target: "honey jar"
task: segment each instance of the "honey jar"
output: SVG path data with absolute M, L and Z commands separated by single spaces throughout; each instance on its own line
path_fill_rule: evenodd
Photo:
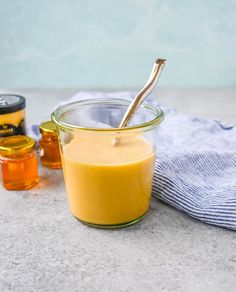
M 0 176 L 2 184 L 6 189 L 11 190 L 24 190 L 28 189 L 37 184 L 39 180 L 38 175 L 38 169 L 37 154 L 35 148 L 35 143 L 34 139 L 26 136 L 12 136 L 0 139 Z
M 62 168 L 61 158 L 60 153 L 58 138 L 57 131 L 55 124 L 51 121 L 46 121 L 48 122 L 44 122 L 40 125 L 40 129 L 41 137 L 39 141 L 40 156 L 41 162 L 42 165 L 51 168 Z
M 7 94 L 1 94 L 0 97 L 0 138 L 15 135 L 24 135 L 26 134 L 25 125 L 25 98 L 21 96 L 17 95 Z

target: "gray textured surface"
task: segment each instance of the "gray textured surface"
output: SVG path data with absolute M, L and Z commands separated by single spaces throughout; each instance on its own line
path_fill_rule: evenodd
M 67 208 L 62 172 L 59 170 L 51 171 L 45 168 L 40 169 L 41 180 L 40 184 L 32 190 L 19 192 L 10 192 L 0 189 L 0 291 L 181 291 L 236 291 L 236 233 L 234 232 L 201 223 L 154 199 L 151 204 L 150 212 L 143 221 L 129 228 L 111 231 L 94 229 L 83 225 L 70 215 Z M 231 122 L 236 122 L 235 110 L 236 106 L 236 89 L 218 90 L 166 90 L 162 89 L 159 98 L 164 104 L 172 105 L 189 112 L 222 118 Z M 73 94 L 76 90 L 52 91 L 29 91 L 16 91 L 26 96 L 28 100 L 28 121 L 33 122 L 46 119 L 52 108 L 58 101 Z

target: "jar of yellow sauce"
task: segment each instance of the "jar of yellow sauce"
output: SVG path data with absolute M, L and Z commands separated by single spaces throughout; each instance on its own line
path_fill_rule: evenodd
M 143 104 L 133 118 L 131 126 L 123 128 L 117 128 L 129 104 L 129 101 L 120 99 L 96 99 L 81 101 L 59 107 L 52 115 L 52 119 L 58 127 L 59 133 L 65 183 L 70 211 L 80 221 L 91 226 L 105 228 L 116 228 L 131 225 L 142 219 L 148 211 L 150 202 L 156 152 L 156 131 L 164 116 L 163 111 L 147 104 Z
M 25 123 L 25 98 L 21 96 L 17 95 L 9 94 L 1 94 L 0 97 L 0 138 L 15 135 L 24 135 L 26 134 Z

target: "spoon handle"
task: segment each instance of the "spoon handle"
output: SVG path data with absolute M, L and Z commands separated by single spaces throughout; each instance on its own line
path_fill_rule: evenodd
M 128 125 L 134 114 L 137 110 L 146 97 L 148 96 L 153 89 L 157 83 L 161 74 L 163 68 L 165 64 L 166 59 L 157 59 L 154 64 L 150 75 L 149 78 L 144 86 L 138 93 L 130 104 L 122 119 L 121 123 L 119 124 L 119 128 L 125 127 Z

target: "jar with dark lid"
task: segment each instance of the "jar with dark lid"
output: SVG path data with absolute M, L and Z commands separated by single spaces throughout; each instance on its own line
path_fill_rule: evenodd
M 55 124 L 51 121 L 47 121 L 42 123 L 39 128 L 40 129 L 41 137 L 39 141 L 40 154 L 41 164 L 44 166 L 51 168 L 62 168 L 61 158 L 60 153 L 58 138 L 57 131 Z
M 25 136 L 17 135 L 19 136 L 12 136 L 0 139 L 0 168 L 1 180 L 2 184 L 6 189 L 11 190 L 23 190 L 28 189 L 35 185 L 39 181 L 38 174 L 38 167 L 37 154 L 35 148 L 35 140 L 29 137 Z
M 26 134 L 25 123 L 25 98 L 21 96 L 17 95 L 9 94 L 0 94 L 0 138 L 15 135 L 24 135 Z

